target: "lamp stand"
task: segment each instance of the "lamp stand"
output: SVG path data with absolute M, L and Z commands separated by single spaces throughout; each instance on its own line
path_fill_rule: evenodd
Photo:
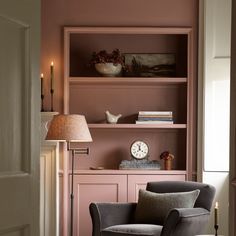
M 89 148 L 71 148 L 70 146 L 70 142 L 67 142 L 67 149 L 68 151 L 72 151 L 72 159 L 71 168 L 72 172 L 71 173 L 71 185 L 70 202 L 70 236 L 73 236 L 73 216 L 74 198 L 74 159 L 76 154 L 84 154 L 88 155 L 89 153 Z

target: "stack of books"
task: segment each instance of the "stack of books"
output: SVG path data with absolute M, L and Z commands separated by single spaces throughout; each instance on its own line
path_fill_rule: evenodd
M 136 122 L 136 124 L 173 124 L 173 116 L 172 111 L 139 111 L 138 118 L 138 119 Z

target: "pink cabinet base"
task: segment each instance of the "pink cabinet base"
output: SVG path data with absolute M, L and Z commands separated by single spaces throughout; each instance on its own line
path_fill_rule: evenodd
M 75 198 L 74 199 L 74 227 L 75 231 L 74 236 L 92 236 L 92 225 L 90 216 L 89 211 L 89 204 L 92 202 L 127 202 L 127 175 L 76 175 L 74 179 Z
M 159 174 L 155 173 L 155 171 L 113 171 L 105 170 L 103 171 L 81 171 L 74 176 L 74 188 L 75 192 L 74 205 L 74 236 L 92 236 L 92 224 L 89 212 L 89 204 L 92 202 L 136 202 L 138 199 L 138 192 L 140 188 L 145 189 L 147 182 L 153 181 L 174 180 L 186 180 L 186 171 L 176 171 L 180 174 L 169 174 L 172 172 L 159 171 Z

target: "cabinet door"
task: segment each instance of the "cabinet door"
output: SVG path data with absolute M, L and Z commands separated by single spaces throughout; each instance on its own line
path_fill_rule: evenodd
M 186 180 L 186 176 L 184 174 L 180 174 L 178 175 L 129 175 L 128 178 L 128 202 L 136 202 L 138 201 L 138 197 L 139 189 L 146 189 L 146 186 L 148 182 L 159 181 L 169 181 L 167 180 L 176 181 L 184 181 Z
M 74 191 L 75 195 L 74 202 L 74 236 L 92 236 L 92 225 L 91 218 L 89 212 L 89 204 L 92 202 L 127 202 L 127 175 L 74 175 Z

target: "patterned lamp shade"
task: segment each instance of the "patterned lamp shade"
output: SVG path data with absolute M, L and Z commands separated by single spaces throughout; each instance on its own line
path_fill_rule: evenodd
M 49 129 L 47 133 L 46 140 L 52 140 L 66 142 L 64 141 L 71 142 L 92 142 L 92 138 L 90 133 L 88 127 L 85 117 L 82 115 L 63 115 L 59 114 L 54 116 L 50 124 Z

